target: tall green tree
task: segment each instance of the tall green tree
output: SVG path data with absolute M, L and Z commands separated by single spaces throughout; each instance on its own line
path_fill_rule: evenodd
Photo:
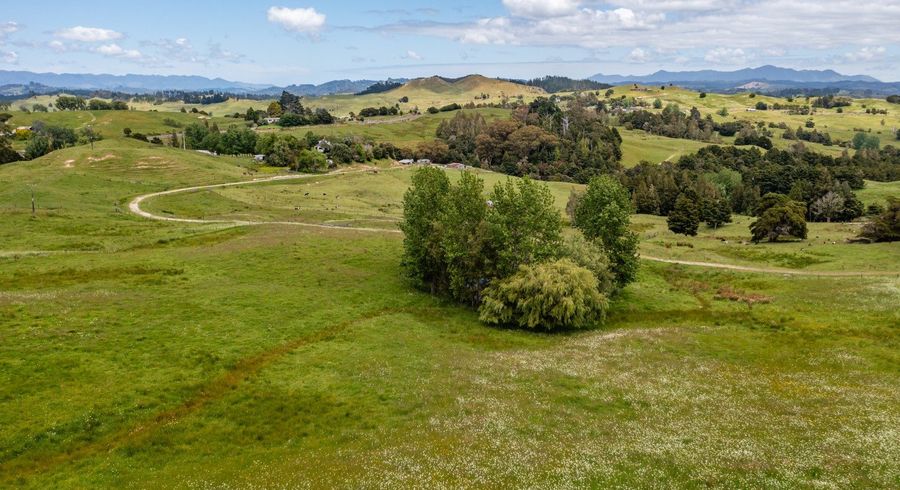
M 779 237 L 788 236 L 803 239 L 807 238 L 807 227 L 805 218 L 806 208 L 804 204 L 792 200 L 785 195 L 770 193 L 763 196 L 756 214 L 760 217 L 750 225 L 753 243 L 765 240 L 772 242 L 777 241 Z
M 408 276 L 417 282 L 419 287 L 428 287 L 435 294 L 447 283 L 447 273 L 444 256 L 441 247 L 443 228 L 439 219 L 440 210 L 445 207 L 450 188 L 450 183 L 444 171 L 434 167 L 424 167 L 417 170 L 412 177 L 412 185 L 407 189 L 403 199 L 403 219 L 400 224 L 400 228 L 404 233 L 404 252 L 402 262 Z
M 485 220 L 487 208 L 483 194 L 484 190 L 484 181 L 472 172 L 463 172 L 458 183 L 450 189 L 441 215 L 442 233 L 442 247 L 446 260 L 449 282 L 449 292 L 455 300 L 473 305 L 479 303 L 479 294 L 491 278 L 486 275 L 488 259 L 495 253 L 490 247 Z
M 584 194 L 580 200 L 575 212 L 575 225 L 589 239 L 599 244 L 610 260 L 611 269 L 615 275 L 617 287 L 622 288 L 635 279 L 639 264 L 637 253 L 638 236 L 629 230 L 631 207 L 631 201 L 627 191 L 617 180 L 605 175 L 591 179 Z
M 676 200 L 674 208 L 670 213 L 667 219 L 668 229 L 673 232 L 690 236 L 696 236 L 701 218 L 701 209 L 696 194 L 688 193 L 681 193 Z
M 498 275 L 502 277 L 514 273 L 520 264 L 525 264 L 544 261 L 557 255 L 561 239 L 562 224 L 560 214 L 554 207 L 554 200 L 548 186 L 537 183 L 526 177 L 517 181 L 510 179 L 495 185 L 488 202 L 489 208 L 486 218 L 493 247 L 497 254 L 495 264 Z

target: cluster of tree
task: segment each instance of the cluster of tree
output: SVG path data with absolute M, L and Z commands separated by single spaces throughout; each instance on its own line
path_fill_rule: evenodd
M 593 91 L 609 89 L 611 85 L 586 79 L 578 80 L 562 76 L 545 76 L 522 82 L 526 85 L 540 88 L 549 93 L 583 91 Z
M 711 116 L 702 117 L 700 111 L 692 107 L 689 113 L 682 112 L 677 104 L 668 104 L 660 113 L 643 110 L 637 110 L 619 115 L 619 123 L 630 129 L 639 129 L 650 133 L 670 137 L 706 141 L 712 141 L 715 124 Z
M 762 129 L 757 129 L 751 125 L 747 124 L 738 132 L 733 145 L 740 146 L 757 146 L 767 150 L 772 148 L 773 144 L 770 138 L 770 133 Z
M 60 95 L 56 100 L 55 105 L 57 109 L 62 111 L 97 110 L 129 110 L 128 102 L 122 100 L 118 100 L 108 101 L 94 98 L 89 100 L 79 96 Z M 36 103 L 33 107 L 34 112 L 47 112 L 47 107 Z
M 859 237 L 876 242 L 889 242 L 900 241 L 900 199 L 892 197 L 887 199 L 887 207 L 876 209 L 877 213 L 863 226 Z
M 891 95 L 886 97 L 886 101 L 890 103 L 900 104 L 900 95 Z
M 400 87 L 404 84 L 400 82 L 389 81 L 381 81 L 374 84 L 359 92 L 354 95 L 362 95 L 380 93 L 386 92 Z
M 594 176 L 617 171 L 621 157 L 621 138 L 616 130 L 602 122 L 602 115 L 591 109 L 581 98 L 571 101 L 565 111 L 551 99 L 539 98 L 530 104 L 516 109 L 511 119 L 494 121 L 488 124 L 480 115 L 461 113 L 440 124 L 436 133 L 439 142 L 430 145 L 435 148 L 447 148 L 446 159 L 484 167 L 510 175 L 525 176 L 541 179 L 586 182 Z M 432 160 L 444 164 L 440 158 Z
M 290 93 L 286 91 L 283 91 L 279 101 L 270 105 L 269 114 L 274 116 L 280 114 L 280 119 L 278 124 L 283 127 L 291 127 L 309 125 L 331 124 L 334 123 L 334 117 L 326 109 L 318 108 L 314 110 L 304 106 L 301 102 L 301 97 Z
M 130 110 L 127 102 L 121 100 L 107 101 L 100 99 L 90 99 L 87 103 L 87 110 Z M 58 102 L 56 107 L 59 107 Z
M 825 132 L 819 132 L 813 128 L 811 131 L 806 131 L 801 127 L 799 127 L 795 130 L 787 128 L 783 134 L 783 139 L 794 140 L 799 140 L 822 144 L 826 146 L 832 146 L 833 142 L 829 133 Z
M 794 104 L 790 104 L 792 103 L 784 104 L 779 102 L 775 102 L 768 106 L 771 110 L 782 110 L 786 111 L 792 115 L 808 115 L 810 111 L 810 107 L 806 105 Z
M 886 115 L 888 114 L 888 110 L 886 109 L 872 108 L 866 108 L 865 112 L 866 114 L 879 115 Z
M 191 104 L 197 104 L 206 105 L 224 102 L 226 102 L 231 98 L 230 94 L 218 92 L 210 91 L 208 92 L 186 92 L 182 94 L 181 99 L 184 103 Z
M 673 232 L 692 236 L 696 235 L 701 222 L 705 222 L 709 228 L 716 228 L 732 221 L 731 212 L 731 205 L 728 199 L 722 195 L 718 188 L 703 180 L 699 180 L 694 187 L 687 188 L 678 193 L 667 219 L 668 228 Z M 642 185 L 632 196 L 635 206 L 641 205 L 643 211 L 652 210 L 654 205 L 659 206 L 657 196 L 653 194 L 654 189 Z
M 55 102 L 56 108 L 59 110 L 85 110 L 87 103 L 83 97 L 77 96 L 60 95 Z
M 855 219 L 863 214 L 863 205 L 852 191 L 863 188 L 864 179 L 891 181 L 900 179 L 900 151 L 890 146 L 880 150 L 862 150 L 852 156 L 846 155 L 837 158 L 807 151 L 800 147 L 786 151 L 773 149 L 764 153 L 756 149 L 743 149 L 732 147 L 708 146 L 694 154 L 682 156 L 676 163 L 664 162 L 658 165 L 643 163 L 622 173 L 621 180 L 630 191 L 637 212 L 667 216 L 674 210 L 679 196 L 686 193 L 696 205 L 698 213 L 688 212 L 689 217 L 697 216 L 696 222 L 707 221 L 712 227 L 717 225 L 716 213 L 722 213 L 728 207 L 735 212 L 750 215 L 756 214 L 762 196 L 771 193 L 786 195 L 804 206 L 804 214 L 808 220 L 845 221 Z
M 365 117 L 384 116 L 393 115 L 397 115 L 401 112 L 399 108 L 396 104 L 395 106 L 388 107 L 382 106 L 377 108 L 375 107 L 370 107 L 364 108 L 359 111 L 358 116 Z
M 77 132 L 71 128 L 51 125 L 47 125 L 40 121 L 35 121 L 32 125 L 31 135 L 25 147 L 25 159 L 35 159 L 56 150 L 81 144 L 102 140 L 102 134 L 91 127 L 84 127 Z
M 440 112 L 450 112 L 459 110 L 464 108 L 457 103 L 452 103 L 447 105 L 446 105 L 439 108 L 434 106 L 430 107 L 426 110 L 429 114 L 436 114 Z
M 842 97 L 829 94 L 813 99 L 811 103 L 812 107 L 829 109 L 831 108 L 846 107 L 852 105 L 852 99 L 848 97 Z
M 878 149 L 880 145 L 880 140 L 877 135 L 868 134 L 864 132 L 857 132 L 851 140 L 852 147 L 857 150 L 866 149 Z
M 217 124 L 208 125 L 208 123 L 192 123 L 186 127 L 184 131 L 185 144 L 189 149 L 204 150 L 220 154 L 254 154 L 258 138 L 255 132 L 245 127 L 230 126 L 225 132 L 221 132 Z
M 606 177 L 591 182 L 577 209 L 577 226 L 581 233 L 571 240 L 563 240 L 561 216 L 553 207 L 553 198 L 548 187 L 527 179 L 498 183 L 486 200 L 483 181 L 473 173 L 464 172 L 456 185 L 452 185 L 444 172 L 431 166 L 417 170 L 403 200 L 404 216 L 401 225 L 404 235 L 403 269 L 418 287 L 479 309 L 480 318 L 487 323 L 546 329 L 589 327 L 602 321 L 606 313 L 609 296 L 634 279 L 637 267 L 636 238 L 628 229 L 629 215 L 627 192 L 614 180 Z

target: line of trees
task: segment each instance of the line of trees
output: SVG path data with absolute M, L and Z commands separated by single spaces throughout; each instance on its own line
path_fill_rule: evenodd
M 763 153 L 759 150 L 720 146 L 709 146 L 693 154 L 682 156 L 678 161 L 655 164 L 644 162 L 621 173 L 620 179 L 629 190 L 635 210 L 640 213 L 668 216 L 678 209 L 671 221 L 675 231 L 696 234 L 696 225 L 705 221 L 713 228 L 727 222 L 731 212 L 759 216 L 762 198 L 770 193 L 786 196 L 802 205 L 805 219 L 817 221 L 848 221 L 862 216 L 865 209 L 853 191 L 863 188 L 865 179 L 884 181 L 900 180 L 900 150 L 890 146 L 883 149 L 859 150 L 852 156 L 845 154 L 837 158 L 808 151 L 800 146 L 790 150 L 773 149 Z
M 689 139 L 703 141 L 713 141 L 714 137 L 715 125 L 711 115 L 703 117 L 698 109 L 694 106 L 687 114 L 676 104 L 667 104 L 659 114 L 645 110 L 638 110 L 622 113 L 619 117 L 619 123 L 629 129 L 639 129 L 654 134 L 675 138 Z M 654 106 L 661 105 L 661 101 L 657 99 Z
M 64 111 L 97 110 L 130 110 L 127 102 L 120 100 L 107 101 L 99 99 L 92 99 L 88 100 L 79 96 L 71 96 L 61 95 L 56 99 L 55 106 L 58 110 Z
M 438 168 L 426 167 L 416 171 L 403 200 L 404 216 L 400 227 L 405 232 L 403 262 L 404 271 L 418 287 L 477 308 L 481 319 L 486 323 L 548 329 L 561 327 L 582 328 L 598 324 L 605 316 L 610 296 L 633 279 L 637 269 L 636 238 L 628 229 L 629 205 L 627 191 L 613 179 L 605 177 L 592 180 L 576 211 L 578 234 L 571 239 L 563 239 L 561 217 L 554 207 L 549 188 L 528 178 L 498 183 L 486 198 L 483 181 L 475 173 L 463 172 L 457 184 L 451 184 L 446 174 Z

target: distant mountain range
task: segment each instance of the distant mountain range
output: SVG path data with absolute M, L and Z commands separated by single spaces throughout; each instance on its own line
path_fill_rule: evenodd
M 798 70 L 766 65 L 755 68 L 749 68 L 733 71 L 706 70 L 673 72 L 661 70 L 649 75 L 637 76 L 608 75 L 598 74 L 590 77 L 591 80 L 618 85 L 631 83 L 644 84 L 673 84 L 693 89 L 726 92 L 749 90 L 764 92 L 775 92 L 794 89 L 817 90 L 833 89 L 839 91 L 869 95 L 897 93 L 900 88 L 900 82 L 883 82 L 870 76 L 862 75 L 844 75 L 832 70 Z
M 24 71 L 12 71 L 0 70 L 0 96 L 12 96 L 58 92 L 65 89 L 77 91 L 103 90 L 130 93 L 149 93 L 169 90 L 192 91 L 213 91 L 263 95 L 280 95 L 283 89 L 297 95 L 314 96 L 357 93 L 365 89 L 378 81 L 372 80 L 336 80 L 317 85 L 312 84 L 290 85 L 286 87 L 230 81 L 219 78 L 212 79 L 200 76 L 154 75 L 143 75 L 73 74 L 39 73 Z M 405 78 L 394 81 L 406 82 Z
M 0 70 L 0 97 L 7 100 L 34 94 L 50 94 L 68 91 L 79 93 L 94 91 L 112 91 L 136 94 L 170 90 L 227 92 L 262 97 L 279 95 L 283 90 L 302 96 L 319 96 L 335 94 L 353 94 L 363 91 L 379 81 L 373 80 L 335 80 L 320 84 L 293 84 L 285 87 L 231 81 L 220 78 L 208 78 L 200 76 L 158 75 L 63 74 Z M 731 71 L 706 70 L 677 72 L 659 71 L 649 75 L 637 76 L 608 75 L 596 74 L 589 79 L 604 84 L 673 84 L 694 89 L 727 93 L 751 90 L 769 93 L 797 91 L 826 91 L 847 93 L 851 95 L 880 96 L 900 93 L 900 82 L 885 83 L 867 75 L 844 75 L 832 70 L 798 70 L 768 65 Z M 435 91 L 452 90 L 450 86 L 459 79 L 471 83 L 483 81 L 486 77 L 453 79 L 438 77 L 413 80 L 413 85 L 424 83 L 432 85 Z M 542 80 L 569 80 L 564 77 L 547 77 Z M 407 83 L 409 79 L 388 79 L 388 81 Z

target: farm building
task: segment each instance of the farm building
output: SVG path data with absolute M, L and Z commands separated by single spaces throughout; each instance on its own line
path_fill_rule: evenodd
M 332 144 L 326 139 L 321 139 L 317 144 L 315 148 L 319 153 L 325 153 L 331 150 L 332 146 Z
M 410 165 L 416 162 L 412 159 L 401 159 L 403 160 L 399 160 L 398 164 L 399 163 L 403 165 Z

